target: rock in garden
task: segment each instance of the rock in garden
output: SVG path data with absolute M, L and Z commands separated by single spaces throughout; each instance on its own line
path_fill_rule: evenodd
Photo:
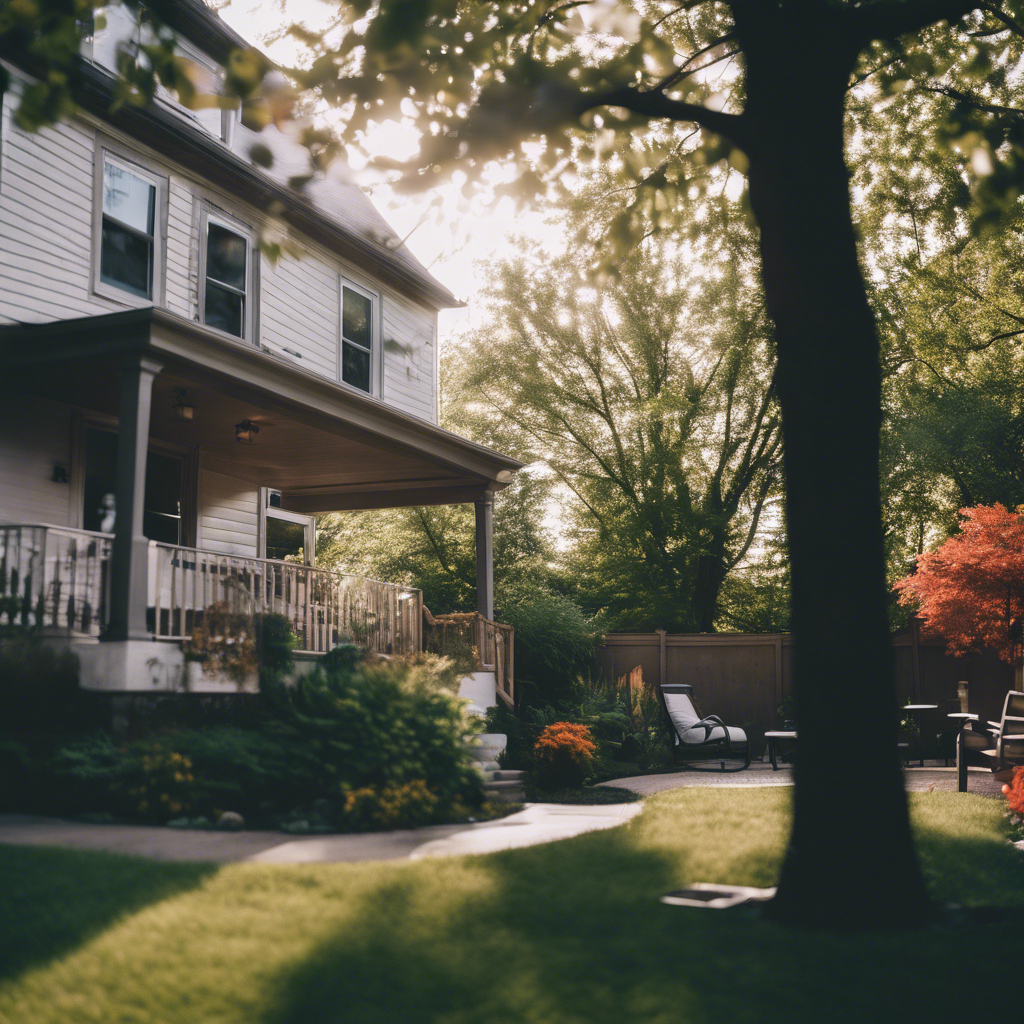
M 245 824 L 243 816 L 237 812 L 225 811 L 220 815 L 214 827 L 221 830 L 239 830 L 244 828 Z

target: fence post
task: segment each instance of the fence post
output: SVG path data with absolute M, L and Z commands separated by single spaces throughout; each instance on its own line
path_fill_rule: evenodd
M 667 681 L 667 662 L 666 639 L 666 631 L 663 629 L 656 629 L 659 640 L 659 686 L 664 685 Z

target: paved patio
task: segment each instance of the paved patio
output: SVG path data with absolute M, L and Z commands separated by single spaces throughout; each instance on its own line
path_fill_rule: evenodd
M 776 772 L 768 762 L 755 761 L 743 772 L 727 773 L 700 771 L 684 768 L 663 773 L 607 781 L 600 785 L 626 789 L 644 796 L 661 791 L 694 786 L 737 787 L 773 786 L 793 786 L 793 773 L 790 766 L 782 767 Z M 904 778 L 907 791 L 957 791 L 956 767 L 945 767 L 943 762 L 925 762 L 924 768 L 909 768 L 904 770 Z M 968 792 L 990 797 L 1001 797 L 1001 785 L 986 770 L 969 768 Z

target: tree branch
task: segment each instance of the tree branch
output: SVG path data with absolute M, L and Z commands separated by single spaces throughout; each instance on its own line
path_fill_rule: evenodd
M 893 41 L 902 35 L 917 31 L 941 21 L 947 21 L 952 25 L 972 11 L 985 8 L 985 4 L 979 0 L 881 0 L 852 8 L 845 8 L 844 15 L 862 46 L 875 41 Z
M 727 137 L 741 146 L 746 146 L 748 133 L 744 116 L 710 109 L 700 105 L 670 99 L 661 93 L 654 91 L 641 91 L 634 87 L 629 86 L 604 93 L 580 96 L 579 114 L 601 106 L 617 106 L 650 118 L 695 123 L 709 130 Z

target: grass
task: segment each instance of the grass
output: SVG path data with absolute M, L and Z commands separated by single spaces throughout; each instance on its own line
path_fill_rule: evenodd
M 563 842 L 484 857 L 403 863 L 293 866 L 233 865 L 216 870 L 76 853 L 0 848 L 0 913 L 8 949 L 31 952 L 0 986 L 0 1022 L 70 1022 L 314 1024 L 387 1022 L 453 1024 L 666 1024 L 855 1022 L 1020 1019 L 1019 927 L 1002 924 L 942 925 L 908 934 L 846 936 L 793 932 L 759 919 L 748 909 L 724 913 L 660 906 L 657 896 L 694 879 L 770 886 L 779 868 L 789 819 L 789 791 L 689 788 L 656 795 L 629 825 Z M 931 793 L 911 797 L 921 854 L 935 898 L 977 905 L 992 903 L 1024 909 L 1024 858 L 1006 844 L 1001 803 L 970 795 Z

